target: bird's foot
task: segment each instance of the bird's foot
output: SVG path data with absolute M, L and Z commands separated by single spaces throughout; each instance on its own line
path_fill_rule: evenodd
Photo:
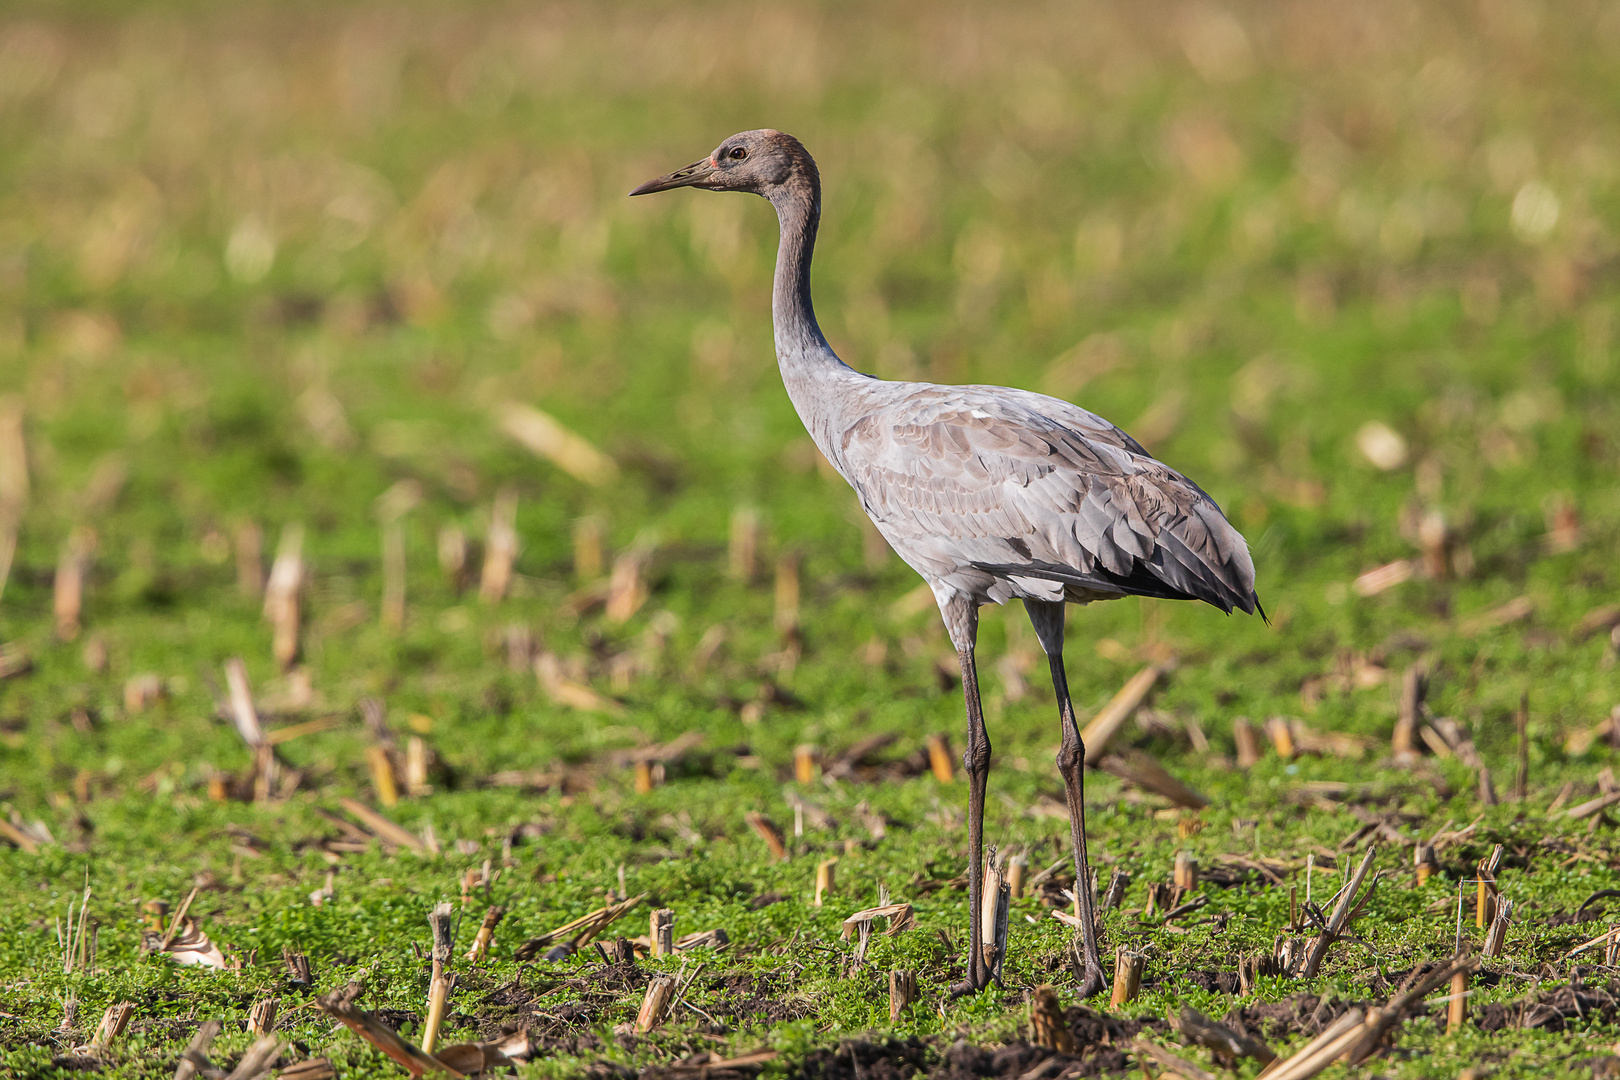
M 948 992 L 952 1000 L 973 995 L 987 988 L 994 979 L 986 975 L 982 983 L 975 983 L 974 975 L 970 972 L 967 978 L 950 986 Z
M 1099 964 L 1087 964 L 1080 979 L 1078 990 L 1078 996 L 1083 1000 L 1101 993 L 1107 989 L 1107 981 Z

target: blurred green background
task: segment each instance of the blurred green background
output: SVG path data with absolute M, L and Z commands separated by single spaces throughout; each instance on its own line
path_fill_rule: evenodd
M 40 881 L 97 864 L 138 896 L 230 858 L 217 814 L 275 833 L 334 795 L 370 793 L 356 701 L 377 694 L 396 730 L 421 732 L 446 768 L 437 794 L 400 803 L 400 819 L 474 841 L 534 814 L 535 803 L 480 788 L 496 772 L 587 765 L 697 729 L 765 765 L 670 779 L 649 805 L 699 815 L 698 843 L 744 842 L 743 808 L 787 812 L 777 778 L 800 742 L 833 748 L 893 730 L 906 750 L 961 725 L 945 640 L 911 573 L 863 531 L 854 497 L 813 451 L 775 375 L 768 311 L 776 222 L 763 202 L 694 192 L 630 201 L 630 187 L 704 155 L 732 131 L 768 125 L 797 135 L 818 159 L 826 192 L 815 283 L 821 325 L 846 362 L 888 378 L 1018 385 L 1066 397 L 1115 421 L 1210 492 L 1250 540 L 1273 627 L 1192 606 L 1130 600 L 1072 614 L 1069 656 L 1078 707 L 1093 711 L 1148 657 L 1179 657 L 1155 709 L 1199 719 L 1215 748 L 1205 755 L 1150 730 L 1148 744 L 1240 818 L 1259 789 L 1222 768 L 1233 717 L 1293 716 L 1365 739 L 1368 759 L 1267 763 L 1272 782 L 1364 777 L 1390 735 L 1401 669 L 1422 655 L 1436 668 L 1431 708 L 1462 722 L 1509 782 L 1513 708 L 1530 692 L 1535 785 L 1590 784 L 1607 751 L 1563 750 L 1620 702 L 1609 623 L 1575 634 L 1584 615 L 1614 598 L 1620 518 L 1615 218 L 1620 208 L 1620 3 L 1369 3 L 737 4 L 10 4 L 0 16 L 0 389 L 27 463 L 0 475 L 18 544 L 0 602 L 0 642 L 28 669 L 0 681 L 0 800 L 62 839 L 94 826 Z M 1017 610 L 987 617 L 981 656 L 998 754 L 992 832 L 1061 831 L 1012 805 L 1049 790 L 1057 730 L 1033 638 Z M 281 751 L 307 778 L 271 823 L 249 805 L 209 806 L 208 779 L 248 759 L 209 691 L 226 657 L 244 656 L 270 722 L 341 718 Z M 265 564 L 289 522 L 306 527 L 302 656 L 291 674 L 274 664 L 257 598 L 237 588 L 238 537 L 261 529 Z M 617 479 L 588 484 L 518 445 L 496 419 L 511 402 L 538 407 L 615 459 Z M 647 551 L 645 602 L 625 621 L 603 617 L 573 561 L 579 521 L 600 522 L 607 558 Z M 500 491 L 516 495 L 517 576 L 500 604 L 440 568 L 445 535 L 469 536 L 473 579 Z M 515 627 L 576 680 L 623 702 L 618 717 L 565 708 L 507 655 Z M 408 584 L 403 629 L 383 627 L 379 496 L 419 493 L 402 521 Z M 94 530 L 78 637 L 58 641 L 52 585 L 74 527 Z M 629 848 L 589 854 L 628 796 L 626 771 L 610 769 L 570 849 L 607 868 Z M 781 554 L 802 559 L 801 641 L 779 639 L 770 569 Z M 725 549 L 739 508 L 764 523 L 759 581 L 729 576 Z M 1104 843 L 1152 819 L 1107 775 L 1094 784 Z M 818 797 L 955 809 L 928 781 Z M 287 855 L 285 895 L 301 897 L 325 870 Z M 1375 593 L 1357 575 L 1407 559 L 1412 579 Z M 44 929 L 9 955 L 20 972 L 51 951 Z M 948 815 L 917 842 L 960 844 Z M 126 685 L 148 673 L 162 692 L 130 703 Z M 1445 760 L 1460 798 L 1471 799 L 1472 774 Z M 418 936 L 414 906 L 389 941 Z M 146 865 L 160 836 L 173 864 Z

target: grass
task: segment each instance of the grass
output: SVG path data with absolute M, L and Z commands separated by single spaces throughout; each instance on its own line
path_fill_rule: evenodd
M 1499 842 L 1517 922 L 1470 1004 L 1476 1018 L 1575 985 L 1605 991 L 1610 970 L 1563 955 L 1608 924 L 1563 921 L 1595 890 L 1618 887 L 1611 827 L 1547 816 L 1566 783 L 1578 802 L 1612 780 L 1605 741 L 1569 748 L 1620 703 L 1615 645 L 1575 628 L 1615 593 L 1620 514 L 1615 278 L 1620 19 L 1608 6 L 1498 2 L 1472 6 L 885 5 L 391 6 L 22 4 L 0 23 L 0 390 L 22 418 L 28 473 L 16 558 L 0 600 L 0 642 L 31 667 L 0 682 L 0 813 L 49 830 L 37 853 L 0 847 L 0 1069 L 47 1076 L 115 1001 L 137 1004 L 129 1031 L 101 1056 L 106 1076 L 168 1076 L 198 1021 L 224 1020 L 215 1061 L 239 1057 L 251 1004 L 278 995 L 289 1060 L 324 1054 L 347 1076 L 399 1074 L 285 983 L 282 949 L 308 954 L 323 994 L 366 971 L 365 1007 L 414 1032 L 426 1012 L 426 913 L 488 859 L 501 872 L 486 896 L 508 909 L 487 963 L 460 966 L 445 1041 L 526 1025 L 547 1050 L 525 1075 L 599 1074 L 774 1047 L 773 1074 L 847 1075 L 842 1040 L 921 1039 L 880 1052 L 940 1070 L 956 1038 L 991 1047 L 1024 1034 L 1026 988 L 1065 981 L 1066 932 L 1034 897 L 1016 902 L 1005 992 L 949 1001 L 964 917 L 963 867 L 963 785 L 894 766 L 883 780 L 792 780 L 794 747 L 813 743 L 829 761 L 865 737 L 894 732 L 893 761 L 960 727 L 961 699 L 936 668 L 948 647 L 909 570 L 866 544 L 851 493 L 817 461 L 772 369 L 767 304 L 775 225 L 760 204 L 693 193 L 631 201 L 623 193 L 747 126 L 793 131 L 816 153 L 827 187 L 816 280 L 821 320 L 842 356 L 880 375 L 1043 388 L 1118 421 L 1212 493 L 1252 543 L 1272 626 L 1190 605 L 1129 601 L 1074 612 L 1067 659 L 1079 709 L 1093 712 L 1149 657 L 1175 656 L 1147 724 L 1121 734 L 1212 800 L 1191 817 L 1099 770 L 1088 777 L 1094 863 L 1131 872 L 1130 910 L 1187 849 L 1208 869 L 1229 853 L 1343 866 L 1354 806 L 1383 813 L 1403 837 L 1480 820 L 1422 889 L 1411 883 L 1409 847 L 1381 843 L 1382 885 L 1316 980 L 1265 978 L 1250 999 L 1210 989 L 1245 956 L 1269 952 L 1289 915 L 1287 888 L 1214 884 L 1188 933 L 1108 912 L 1104 938 L 1148 951 L 1145 992 L 1116 1014 L 1154 1023 L 1184 1003 L 1213 1014 L 1301 993 L 1372 1003 L 1414 966 L 1452 953 L 1457 883 Z M 1041 868 L 1063 855 L 1067 824 L 1039 811 L 1057 794 L 1055 712 L 1021 611 L 986 611 L 980 654 L 996 753 L 988 835 Z M 1377 1069 L 1398 1077 L 1580 1075 L 1620 1037 L 1612 1004 L 1525 1031 L 1411 1021 Z M 599 905 L 625 886 L 677 912 L 677 932 L 724 927 L 730 949 L 606 976 L 592 957 L 517 963 L 517 944 Z M 323 852 L 340 796 L 375 802 L 359 701 L 374 697 L 396 739 L 421 738 L 437 760 L 430 788 L 387 811 L 444 853 Z M 1480 806 L 1476 771 L 1454 757 L 1398 768 L 1387 753 L 1403 670 L 1430 664 L 1429 708 L 1472 739 L 1501 793 L 1514 785 L 1514 710 L 1528 692 L 1528 798 Z M 299 787 L 273 802 L 212 801 L 209 782 L 251 764 L 214 691 L 240 655 L 272 729 L 323 716 L 335 725 L 280 745 Z M 232 538 L 257 524 L 268 556 L 288 523 L 306 527 L 302 649 L 295 673 L 278 670 L 257 599 L 238 590 Z M 646 603 L 622 623 L 578 607 L 572 536 L 580 519 L 602 522 L 608 557 L 654 543 Z M 459 528 L 478 554 L 498 492 L 515 492 L 521 549 L 508 597 L 491 604 L 438 568 L 441 533 Z M 597 488 L 533 457 L 492 419 L 507 401 L 537 405 L 615 458 L 621 479 Z M 177 903 L 197 884 L 192 913 L 241 970 L 185 970 L 139 950 L 146 901 Z M 1365 751 L 1234 766 L 1233 719 L 1279 716 L 1365 741 Z M 406 619 L 384 629 L 378 497 L 402 480 L 421 485 L 404 523 Z M 624 711 L 612 716 L 563 708 L 505 654 L 511 626 Z M 1364 596 L 1350 586 L 1363 571 L 1419 555 L 1420 522 L 1437 512 L 1453 535 L 1455 571 Z M 874 941 L 854 976 L 838 924 L 884 888 L 917 906 L 918 930 Z M 60 552 L 75 525 L 96 533 L 77 638 L 57 639 L 52 594 Z M 648 1038 L 620 1038 L 646 973 L 702 970 L 673 1021 Z M 706 740 L 644 795 L 616 756 L 694 732 Z M 54 927 L 89 883 L 95 969 L 65 971 Z M 771 568 L 783 553 L 803 560 L 798 650 L 776 632 Z M 727 574 L 727 536 L 737 508 L 755 508 L 765 528 L 758 581 Z M 746 813 L 791 826 L 795 801 L 807 807 L 788 862 L 771 862 Z M 920 1004 L 891 1026 L 885 987 L 895 967 L 919 972 Z M 1357 439 L 1375 421 L 1400 436 L 1399 463 L 1375 468 Z M 840 858 L 832 899 L 810 905 L 815 863 Z M 490 783 L 499 773 L 569 775 L 539 791 Z M 467 948 L 487 900 L 478 894 L 459 917 L 458 950 Z M 126 684 L 151 673 L 163 693 L 128 709 Z M 1523 596 L 1529 614 L 1498 626 L 1476 620 Z M 1192 718 L 1210 738 L 1203 753 L 1174 730 Z M 1332 781 L 1352 785 L 1339 803 L 1308 797 Z

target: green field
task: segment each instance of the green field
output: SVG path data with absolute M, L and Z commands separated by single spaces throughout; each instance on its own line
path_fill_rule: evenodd
M 1221 1076 L 1229 1067 L 1166 1020 L 1188 1005 L 1291 1053 L 1346 1010 L 1379 1004 L 1458 946 L 1476 954 L 1475 868 L 1501 844 L 1497 888 L 1514 906 L 1501 955 L 1482 959 L 1457 1031 L 1437 989 L 1368 1065 L 1322 1075 L 1590 1077 L 1620 1040 L 1620 983 L 1601 946 L 1567 955 L 1610 927 L 1620 869 L 1613 817 L 1562 813 L 1610 791 L 1620 722 L 1620 360 L 1620 5 L 1610 2 L 1171 4 L 136 4 L 15 3 L 0 12 L 0 567 L 0 763 L 0 1075 L 170 1076 L 200 1022 L 224 1023 L 209 1057 L 228 1072 L 253 1042 L 248 1010 L 275 998 L 281 1069 L 326 1057 L 341 1078 L 405 1073 L 312 1004 L 357 978 L 360 1005 L 416 1043 L 428 1014 L 430 909 L 453 904 L 456 962 L 440 1045 L 528 1033 L 527 1076 L 699 1076 L 703 1062 L 776 1051 L 710 1077 L 1177 1075 L 1131 1044 L 1139 1036 Z M 919 580 L 865 527 L 853 495 L 811 446 L 773 370 L 769 302 L 777 224 L 763 202 L 688 191 L 632 201 L 626 191 L 761 125 L 795 133 L 818 158 L 826 192 L 815 287 L 823 329 L 850 365 L 887 377 L 1017 385 L 1065 397 L 1115 421 L 1211 493 L 1250 542 L 1270 623 L 1197 605 L 1131 599 L 1072 611 L 1067 659 L 1078 711 L 1091 716 L 1149 662 L 1166 671 L 1088 779 L 1093 867 L 1131 882 L 1102 924 L 1106 967 L 1122 945 L 1147 957 L 1140 997 L 1122 1006 L 1073 1000 L 1056 707 L 1023 611 L 987 609 L 978 654 L 995 753 L 986 835 L 1048 876 L 1014 902 L 1003 987 L 952 1001 L 967 939 L 965 781 L 929 770 L 928 739 L 963 740 L 955 657 Z M 652 910 L 672 909 L 676 936 L 720 928 L 730 944 L 609 964 L 593 943 L 562 959 L 517 959 L 521 945 L 626 894 L 646 897 L 600 940 L 647 935 Z M 1379 884 L 1315 976 L 1236 973 L 1315 929 L 1289 898 L 1323 908 L 1372 843 Z M 260 589 L 280 543 L 302 531 L 295 653 L 279 664 Z M 181 905 L 228 968 L 187 967 L 142 948 L 150 901 Z M 226 666 L 240 657 L 274 758 L 267 778 L 231 716 Z M 1054 985 L 1077 1045 L 1070 1057 L 1032 1046 L 1031 990 Z M 514 406 L 544 411 L 588 449 L 537 455 L 507 431 Z M 841 921 L 885 897 L 914 904 L 915 928 L 844 941 Z M 1190 811 L 1120 775 L 1153 760 L 1210 802 Z M 680 975 L 679 1003 L 655 1031 L 629 1034 L 651 979 Z M 1162 917 L 1178 854 L 1198 862 L 1197 910 Z M 1410 671 L 1427 673 L 1410 755 L 1392 752 Z M 484 960 L 464 959 L 489 905 L 506 908 Z M 916 972 L 918 1000 L 890 1022 L 892 971 Z M 106 1008 L 134 1004 L 121 1036 L 87 1050 Z M 506 544 L 508 514 L 518 543 L 505 588 L 484 587 Z M 1418 886 L 1413 849 L 1438 837 L 1437 870 Z M 780 826 L 788 857 L 774 858 L 751 814 Z M 1238 763 L 1242 721 L 1259 733 L 1259 761 Z M 837 858 L 832 890 L 815 906 L 817 864 Z M 314 985 L 292 981 L 283 952 L 307 957 Z M 389 842 L 355 803 L 407 831 Z

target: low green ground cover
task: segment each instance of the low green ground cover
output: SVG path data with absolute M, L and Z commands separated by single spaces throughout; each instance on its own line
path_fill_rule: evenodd
M 733 197 L 627 201 L 623 192 L 749 126 L 792 130 L 817 154 L 827 189 L 816 297 L 832 342 L 853 365 L 889 377 L 1028 385 L 1114 418 L 1212 493 L 1251 541 L 1272 626 L 1190 605 L 1129 601 L 1072 612 L 1068 661 L 1079 710 L 1093 714 L 1146 662 L 1172 664 L 1117 745 L 1150 755 L 1211 803 L 1187 812 L 1103 769 L 1088 776 L 1094 865 L 1132 875 L 1103 937 L 1147 954 L 1145 986 L 1101 1043 L 1039 1075 L 1136 1070 L 1128 1030 L 1177 1048 L 1167 1009 L 1244 1019 L 1282 1052 L 1347 1006 L 1384 1002 L 1410 972 L 1455 950 L 1458 894 L 1497 844 L 1514 920 L 1502 956 L 1484 961 L 1460 1032 L 1432 1002 L 1370 1067 L 1400 1077 L 1587 1075 L 1620 1037 L 1603 949 L 1565 955 L 1610 925 L 1595 892 L 1620 887 L 1610 819 L 1551 815 L 1613 786 L 1607 722 L 1620 699 L 1613 628 L 1620 416 L 1614 359 L 1619 17 L 1603 5 L 1012 6 L 239 6 L 84 4 L 22 4 L 0 18 L 0 417 L 0 520 L 19 537 L 0 603 L 0 809 L 19 835 L 0 848 L 0 1070 L 167 1077 L 200 1021 L 223 1020 L 214 1061 L 240 1057 L 252 1004 L 276 997 L 288 1063 L 324 1055 L 347 1077 L 399 1071 L 310 1003 L 363 974 L 361 1005 L 416 1038 L 426 1015 L 428 910 L 455 903 L 459 957 L 491 903 L 507 909 L 485 961 L 459 961 L 444 1042 L 527 1029 L 539 1053 L 525 1075 L 609 1075 L 773 1048 L 772 1075 L 1027 1074 L 1039 1057 L 968 1053 L 1029 1039 L 1028 990 L 1070 986 L 1056 880 L 1014 903 L 1004 989 L 953 1002 L 965 931 L 965 786 L 927 769 L 928 736 L 960 737 L 961 705 L 942 633 L 912 574 L 863 532 L 851 493 L 818 462 L 772 370 L 767 303 L 775 225 L 764 206 Z M 1055 706 L 1022 611 L 987 611 L 980 658 L 996 754 L 987 833 L 1039 871 L 1065 857 Z M 520 945 L 622 892 L 648 897 L 607 936 L 641 934 L 654 907 L 674 909 L 678 933 L 721 928 L 730 945 L 613 967 L 595 953 L 517 961 Z M 1263 975 L 1246 996 L 1232 987 L 1240 961 L 1273 952 L 1297 898 L 1322 903 L 1371 843 L 1381 883 L 1315 979 Z M 438 853 L 353 843 L 341 798 L 379 808 L 366 699 L 403 756 L 414 737 L 430 757 L 426 786 L 381 809 Z M 243 537 L 260 530 L 264 571 L 288 525 L 304 527 L 299 655 L 283 670 L 258 595 L 238 582 Z M 279 744 L 276 797 L 219 799 L 254 761 L 221 705 L 228 659 L 241 657 L 270 733 L 319 721 Z M 539 407 L 614 459 L 616 478 L 591 484 L 530 453 L 497 423 L 508 403 Z M 141 949 L 148 901 L 178 904 L 196 887 L 189 914 L 239 969 L 184 968 Z M 503 599 L 479 597 L 494 504 L 515 497 L 519 552 Z M 1204 907 L 1167 925 L 1142 909 L 1184 851 L 1202 866 Z M 1236 719 L 1297 721 L 1297 756 L 1237 765 Z M 385 625 L 382 525 L 403 493 L 404 624 Z M 75 528 L 93 532 L 76 634 L 59 630 L 58 583 Z M 653 974 L 691 979 L 670 1020 L 648 1036 L 623 1035 Z M 1405 671 L 1429 676 L 1418 760 L 1390 755 Z M 915 929 L 845 942 L 841 920 L 887 896 L 915 904 Z M 58 932 L 88 888 L 94 964 L 65 963 Z M 604 611 L 602 582 L 622 559 L 645 589 L 624 619 Z M 94 1061 L 80 1053 L 107 1006 L 128 1000 L 134 1019 Z M 752 580 L 729 565 L 739 509 L 762 523 Z M 1412 844 L 1471 826 L 1418 887 Z M 797 629 L 781 631 L 777 566 L 798 566 Z M 919 1001 L 891 1024 L 887 977 L 917 971 Z M 638 793 L 634 760 L 692 734 L 653 779 Z M 575 562 L 582 520 L 605 537 L 599 576 Z M 1405 560 L 1411 578 L 1375 592 L 1358 575 Z M 782 827 L 790 857 L 774 860 L 748 814 Z M 1526 789 L 1517 799 L 1519 703 L 1527 694 Z M 315 985 L 290 984 L 282 952 L 308 956 Z M 815 866 L 834 857 L 834 889 L 814 906 Z M 445 540 L 469 539 L 466 568 L 444 569 Z M 795 780 L 797 747 L 816 747 L 816 775 Z

